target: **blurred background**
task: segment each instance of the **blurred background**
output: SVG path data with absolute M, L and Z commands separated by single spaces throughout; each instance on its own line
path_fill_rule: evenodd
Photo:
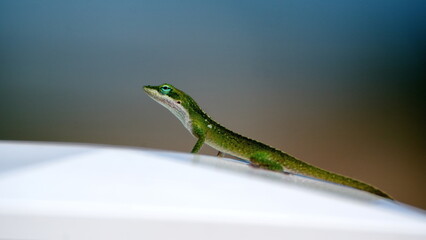
M 426 1 L 350 1 L 104 1 L 2 1 L 0 5 L 0 140 L 57 141 L 121 145 L 189 152 L 196 141 L 172 114 L 146 96 L 141 90 L 142 85 L 170 83 L 190 94 L 210 115 L 225 127 L 283 150 L 309 163 L 371 183 L 403 202 L 426 209 L 426 125 L 426 83 Z M 211 148 L 204 146 L 202 154 L 216 154 Z

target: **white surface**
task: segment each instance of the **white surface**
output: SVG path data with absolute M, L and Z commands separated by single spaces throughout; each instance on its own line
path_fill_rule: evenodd
M 424 212 L 356 190 L 292 175 L 279 174 L 251 168 L 234 160 L 188 154 L 95 146 L 41 144 L 0 141 L 0 239 L 284 239 L 426 239 L 426 217 Z

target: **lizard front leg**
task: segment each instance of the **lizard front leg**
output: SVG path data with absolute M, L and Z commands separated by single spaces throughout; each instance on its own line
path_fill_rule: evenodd
M 205 141 L 205 137 L 199 137 L 191 152 L 192 153 L 197 153 L 201 148 Z
M 193 124 L 193 133 L 198 139 L 191 152 L 192 153 L 197 153 L 201 148 L 204 143 L 206 138 L 206 134 L 201 127 L 197 124 Z

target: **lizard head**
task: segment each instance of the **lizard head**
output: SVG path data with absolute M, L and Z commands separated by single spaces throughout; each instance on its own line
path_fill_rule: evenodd
M 190 113 L 198 110 L 199 108 L 193 99 L 182 91 L 176 88 L 170 84 L 164 84 L 157 86 L 152 86 L 148 85 L 143 87 L 144 91 L 154 100 L 165 107 L 173 113 L 188 129 L 192 128 L 191 126 Z
M 148 85 L 143 87 L 144 91 L 153 99 L 163 105 L 166 104 L 170 107 L 175 107 L 182 104 L 186 94 L 176 88 L 170 84 L 165 84 L 164 84 L 157 86 L 152 86 Z

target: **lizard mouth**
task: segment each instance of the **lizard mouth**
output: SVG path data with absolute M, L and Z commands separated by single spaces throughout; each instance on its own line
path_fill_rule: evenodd
M 161 98 L 157 95 L 159 95 L 157 91 L 154 89 L 148 87 L 150 86 L 144 86 L 143 89 L 148 95 L 149 96 L 152 98 L 157 99 L 155 100 L 159 100 Z
M 143 90 L 147 93 L 150 94 L 152 90 L 153 91 L 154 90 L 148 87 L 150 86 L 143 86 Z
M 144 86 L 143 88 L 144 90 L 148 95 L 150 97 L 154 100 L 162 104 L 169 105 L 167 106 L 174 107 L 174 101 L 168 99 L 163 95 L 160 94 L 157 90 L 150 88 L 148 87 L 150 86 Z
M 149 97 L 163 106 L 173 113 L 184 125 L 188 130 L 192 131 L 192 127 L 191 122 L 189 115 L 188 110 L 184 108 L 179 100 L 177 101 L 166 95 L 161 94 L 155 89 L 149 87 L 151 86 L 144 86 L 143 88 Z

